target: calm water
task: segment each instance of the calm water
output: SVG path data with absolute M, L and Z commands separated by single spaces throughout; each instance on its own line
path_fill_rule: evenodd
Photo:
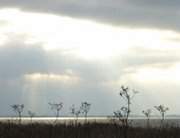
M 54 123 L 55 119 L 56 121 L 56 123 L 64 123 L 68 124 L 69 123 L 73 123 L 76 119 L 73 117 L 60 117 L 56 120 L 56 118 L 54 117 L 33 117 L 32 120 L 33 123 Z M 145 118 L 141 117 L 133 117 L 135 118 L 130 118 L 130 120 L 129 121 L 132 126 L 137 127 L 139 126 L 144 127 L 147 125 L 147 120 Z M 180 118 L 174 117 L 168 117 L 164 122 L 165 125 L 172 126 L 176 126 L 180 127 Z M 87 120 L 89 122 L 94 122 L 105 123 L 112 122 L 112 119 L 111 119 L 107 117 L 88 117 Z M 161 122 L 161 121 L 158 117 L 154 117 L 150 119 L 150 124 L 152 127 L 156 127 L 160 126 Z M 13 121 L 11 122 L 15 122 L 19 119 L 16 117 L 0 117 L 0 121 L 2 122 Z M 23 117 L 22 120 L 23 123 L 29 123 L 31 122 L 31 118 L 27 117 Z M 78 120 L 79 123 L 83 123 L 85 121 L 84 117 L 79 117 Z

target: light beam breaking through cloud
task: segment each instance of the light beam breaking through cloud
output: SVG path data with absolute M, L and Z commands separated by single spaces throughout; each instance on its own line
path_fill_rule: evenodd
M 178 96 L 180 96 L 178 83 L 180 79 L 179 69 L 180 67 L 180 43 L 178 27 L 171 26 L 176 21 L 169 21 L 170 25 L 163 24 L 160 20 L 154 20 L 147 23 L 144 16 L 131 19 L 131 16 L 126 15 L 126 10 L 121 9 L 125 15 L 116 15 L 116 12 L 112 13 L 112 8 L 115 7 L 117 2 L 106 0 L 104 4 L 98 6 L 97 1 L 88 1 L 89 13 L 86 8 L 84 13 L 77 11 L 76 7 L 78 4 L 85 6 L 82 0 L 77 4 L 71 1 L 56 2 L 62 4 L 61 10 L 52 9 L 53 2 L 49 6 L 50 12 L 45 11 L 49 8 L 43 5 L 41 10 L 36 9 L 33 0 L 29 7 L 26 5 L 31 2 L 22 2 L 15 0 L 19 3 L 18 7 L 14 2 L 1 1 L 0 16 L 0 89 L 2 103 L 0 105 L 1 110 L 0 115 L 6 115 L 11 113 L 7 109 L 8 101 L 17 102 L 22 102 L 30 108 L 40 112 L 41 115 L 48 114 L 47 103 L 54 100 L 56 101 L 60 100 L 64 102 L 67 108 L 73 103 L 77 104 L 82 101 L 87 100 L 93 103 L 94 107 L 91 112 L 92 115 L 105 115 L 110 114 L 116 108 L 118 108 L 120 103 L 118 96 L 119 87 L 124 84 L 139 90 L 141 95 L 135 104 L 138 108 L 134 108 L 134 113 L 139 114 L 143 102 L 145 106 L 155 106 L 151 104 L 167 103 L 171 108 L 172 113 L 180 114 L 178 107 L 180 103 L 176 102 L 172 103 L 166 98 L 160 98 L 163 96 L 171 97 L 174 101 L 178 101 Z M 131 1 L 120 1 L 119 3 L 123 4 L 132 10 L 137 7 L 135 3 Z M 101 9 L 97 9 L 101 13 L 93 14 L 95 5 Z M 136 12 L 145 11 L 149 13 L 149 8 L 145 9 L 141 8 Z M 160 16 L 162 12 L 159 8 L 155 8 L 155 12 L 161 12 L 156 16 Z M 146 1 L 137 1 L 146 7 Z M 75 5 L 74 9 L 70 10 L 69 4 Z M 69 112 L 64 109 L 64 116 Z M 111 11 L 105 16 L 108 10 Z M 107 11 L 103 9 L 107 6 Z M 131 21 L 135 21 L 133 26 Z M 139 22 L 138 19 L 144 19 Z M 150 102 L 146 103 L 147 99 Z M 170 11 L 174 9 L 169 8 Z

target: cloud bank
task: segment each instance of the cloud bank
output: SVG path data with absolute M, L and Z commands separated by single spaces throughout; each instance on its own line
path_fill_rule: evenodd
M 119 25 L 126 26 L 143 28 L 154 28 L 172 30 L 179 31 L 180 27 L 178 18 L 180 15 L 179 6 L 180 2 L 176 0 L 172 1 L 164 0 L 153 1 L 141 0 L 117 0 L 119 1 L 111 0 L 85 0 L 87 1 L 81 0 L 60 0 L 62 1 L 56 0 L 53 1 L 49 0 L 33 0 L 29 1 L 27 0 L 23 1 L 19 0 L 1 0 L 0 4 L 1 8 L 8 7 L 12 7 L 19 8 L 26 11 L 42 12 L 68 16 L 78 18 L 82 18 L 115 25 Z

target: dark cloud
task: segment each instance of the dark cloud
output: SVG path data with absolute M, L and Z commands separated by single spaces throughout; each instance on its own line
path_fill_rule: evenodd
M 117 0 L 119 1 L 111 0 L 90 0 L 86 1 L 82 0 L 63 0 L 59 1 L 57 0 L 53 1 L 49 0 L 33 0 L 29 1 L 27 0 L 23 1 L 19 0 L 1 0 L 0 4 L 1 8 L 6 7 L 15 7 L 20 8 L 23 10 L 29 10 L 37 12 L 43 12 L 69 16 L 77 18 L 84 18 L 110 24 L 121 25 L 135 27 L 143 27 L 148 28 L 148 27 L 168 29 L 176 30 L 180 30 L 180 24 L 179 20 L 180 13 L 179 6 L 180 2 L 176 0 L 177 1 L 160 0 L 156 1 L 140 0 L 133 1 L 135 0 Z

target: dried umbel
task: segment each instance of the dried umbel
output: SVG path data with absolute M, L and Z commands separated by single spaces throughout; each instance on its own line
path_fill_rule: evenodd
M 51 110 L 55 110 L 56 112 L 56 121 L 58 119 L 60 111 L 63 107 L 63 103 L 61 102 L 59 103 L 49 103 L 49 104 L 51 108 Z
M 150 114 L 151 116 L 152 110 L 150 109 L 146 109 L 148 110 L 143 110 L 142 113 L 146 116 L 149 121 L 150 118 Z
M 90 109 L 91 105 L 90 103 L 86 102 L 82 102 L 81 105 L 80 109 L 83 114 L 84 114 L 85 120 L 86 122 L 87 120 L 87 115 Z
M 78 118 L 81 113 L 81 109 L 80 108 L 76 108 L 74 104 L 70 107 L 70 112 L 74 117 L 75 115 L 75 122 L 77 125 Z
M 24 104 L 15 104 L 10 106 L 12 107 L 12 108 L 15 113 L 18 114 L 19 119 L 19 123 L 21 123 L 21 119 L 23 110 L 24 108 Z
M 158 112 L 159 110 L 159 114 L 160 112 L 162 119 L 162 123 L 165 119 L 165 115 L 166 113 L 169 109 L 170 108 L 163 106 L 165 105 L 161 105 L 157 106 L 154 106 L 154 107 Z
M 131 90 L 127 87 L 121 86 L 120 93 L 119 93 L 121 97 L 125 102 L 125 107 L 124 105 L 121 109 L 122 114 L 123 113 L 125 120 L 126 124 L 125 122 L 126 126 L 128 126 L 128 120 L 131 110 L 130 108 L 131 102 L 134 97 L 138 92 L 139 91 Z
M 126 126 L 127 124 L 127 117 L 128 111 L 127 107 L 121 107 L 121 109 L 114 112 L 114 117 L 118 119 L 123 126 Z
M 145 116 L 147 119 L 147 127 L 151 126 L 150 125 L 150 122 L 149 122 L 152 111 L 151 109 L 146 109 L 148 110 L 143 110 L 142 112 Z
M 70 107 L 70 113 L 75 116 L 77 117 L 75 118 L 78 118 L 81 112 L 80 108 L 76 108 L 74 104 Z
M 36 114 L 33 112 L 29 110 L 28 113 L 29 116 L 31 120 L 31 124 L 32 122 L 32 118 L 35 117 Z
M 29 110 L 28 113 L 29 117 L 31 117 L 31 118 L 35 116 L 35 113 Z

